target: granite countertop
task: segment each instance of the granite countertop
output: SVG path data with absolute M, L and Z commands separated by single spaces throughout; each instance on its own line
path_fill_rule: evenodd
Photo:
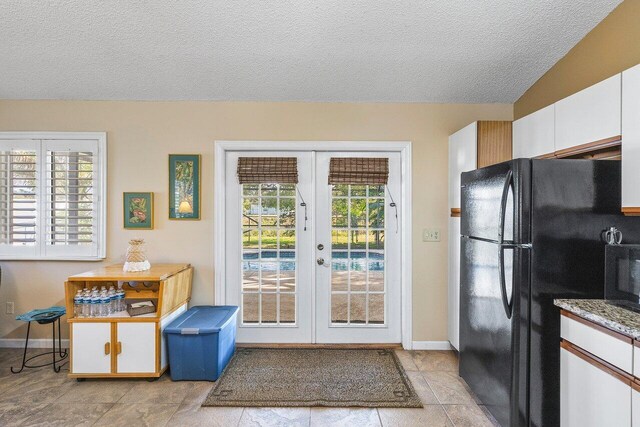
M 634 312 L 623 308 L 612 305 L 601 299 L 555 299 L 554 304 L 563 309 L 595 323 L 636 339 L 640 339 L 640 314 Z

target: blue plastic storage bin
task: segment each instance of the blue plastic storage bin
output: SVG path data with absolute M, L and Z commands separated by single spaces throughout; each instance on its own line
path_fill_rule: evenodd
M 217 380 L 235 352 L 237 306 L 195 306 L 185 312 L 168 325 L 164 330 L 167 340 L 170 374 L 172 380 L 206 380 L 213 381 Z

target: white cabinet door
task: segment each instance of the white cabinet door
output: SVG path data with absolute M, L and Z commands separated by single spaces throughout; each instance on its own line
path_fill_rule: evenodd
M 117 324 L 117 341 L 119 345 L 116 346 L 117 358 L 117 373 L 152 373 L 156 371 L 156 324 L 153 322 L 124 322 Z
M 470 171 L 476 169 L 477 159 L 477 122 L 474 122 L 449 137 L 449 208 L 460 208 L 460 173 Z
M 640 207 L 640 185 L 638 185 L 640 178 L 640 64 L 622 73 L 622 135 L 623 139 L 622 150 L 622 207 Z
M 455 349 L 459 349 L 459 312 L 460 290 L 460 217 L 450 217 L 449 222 L 449 265 L 448 288 L 448 335 L 450 343 Z
M 618 74 L 555 103 L 555 147 L 556 151 L 616 136 L 621 134 L 621 75 Z
M 74 374 L 107 374 L 111 372 L 111 352 L 113 351 L 111 344 L 111 328 L 110 323 L 90 322 L 85 323 L 75 322 L 71 325 L 72 331 L 71 354 L 72 362 L 70 372 Z
M 555 106 L 553 104 L 513 122 L 513 158 L 532 158 L 544 155 L 551 154 L 555 151 Z
M 565 348 L 561 348 L 561 427 L 570 427 L 631 426 L 631 386 L 599 367 L 593 365 Z

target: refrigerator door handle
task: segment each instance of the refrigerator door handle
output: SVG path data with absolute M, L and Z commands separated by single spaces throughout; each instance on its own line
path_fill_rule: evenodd
M 504 263 L 504 249 L 514 249 L 514 246 L 502 246 L 502 244 L 499 248 L 499 259 L 498 264 L 500 280 L 500 285 L 503 305 L 507 318 L 511 319 L 513 312 L 513 294 L 510 302 L 508 301 L 506 287 L 506 283 Z
M 512 170 L 509 170 L 506 175 L 502 193 L 501 202 L 500 212 L 499 233 L 499 242 L 502 243 L 504 242 L 505 216 L 506 216 L 506 207 L 508 199 L 509 190 L 513 182 L 513 174 Z

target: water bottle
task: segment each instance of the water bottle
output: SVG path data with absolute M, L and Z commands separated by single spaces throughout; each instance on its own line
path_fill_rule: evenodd
M 84 293 L 82 295 L 82 318 L 86 318 L 90 317 L 90 307 L 91 299 L 90 294 L 88 289 L 85 289 Z
M 106 289 L 101 292 L 100 299 L 100 317 L 107 317 L 109 314 L 109 297 L 107 292 Z
M 125 291 L 121 289 L 119 289 L 117 293 L 117 301 L 118 311 L 123 312 L 121 311 L 126 311 L 125 295 Z
M 108 291 L 109 299 L 109 313 L 112 314 L 116 312 L 117 310 L 117 297 L 115 289 L 112 285 Z
M 96 290 L 92 292 L 91 297 L 91 307 L 90 311 L 91 313 L 91 317 L 99 317 L 100 315 L 99 309 L 100 303 L 100 297 L 97 290 Z
M 82 308 L 83 300 L 82 291 L 80 290 L 79 289 L 74 297 L 74 317 L 78 318 L 83 316 L 82 315 Z

